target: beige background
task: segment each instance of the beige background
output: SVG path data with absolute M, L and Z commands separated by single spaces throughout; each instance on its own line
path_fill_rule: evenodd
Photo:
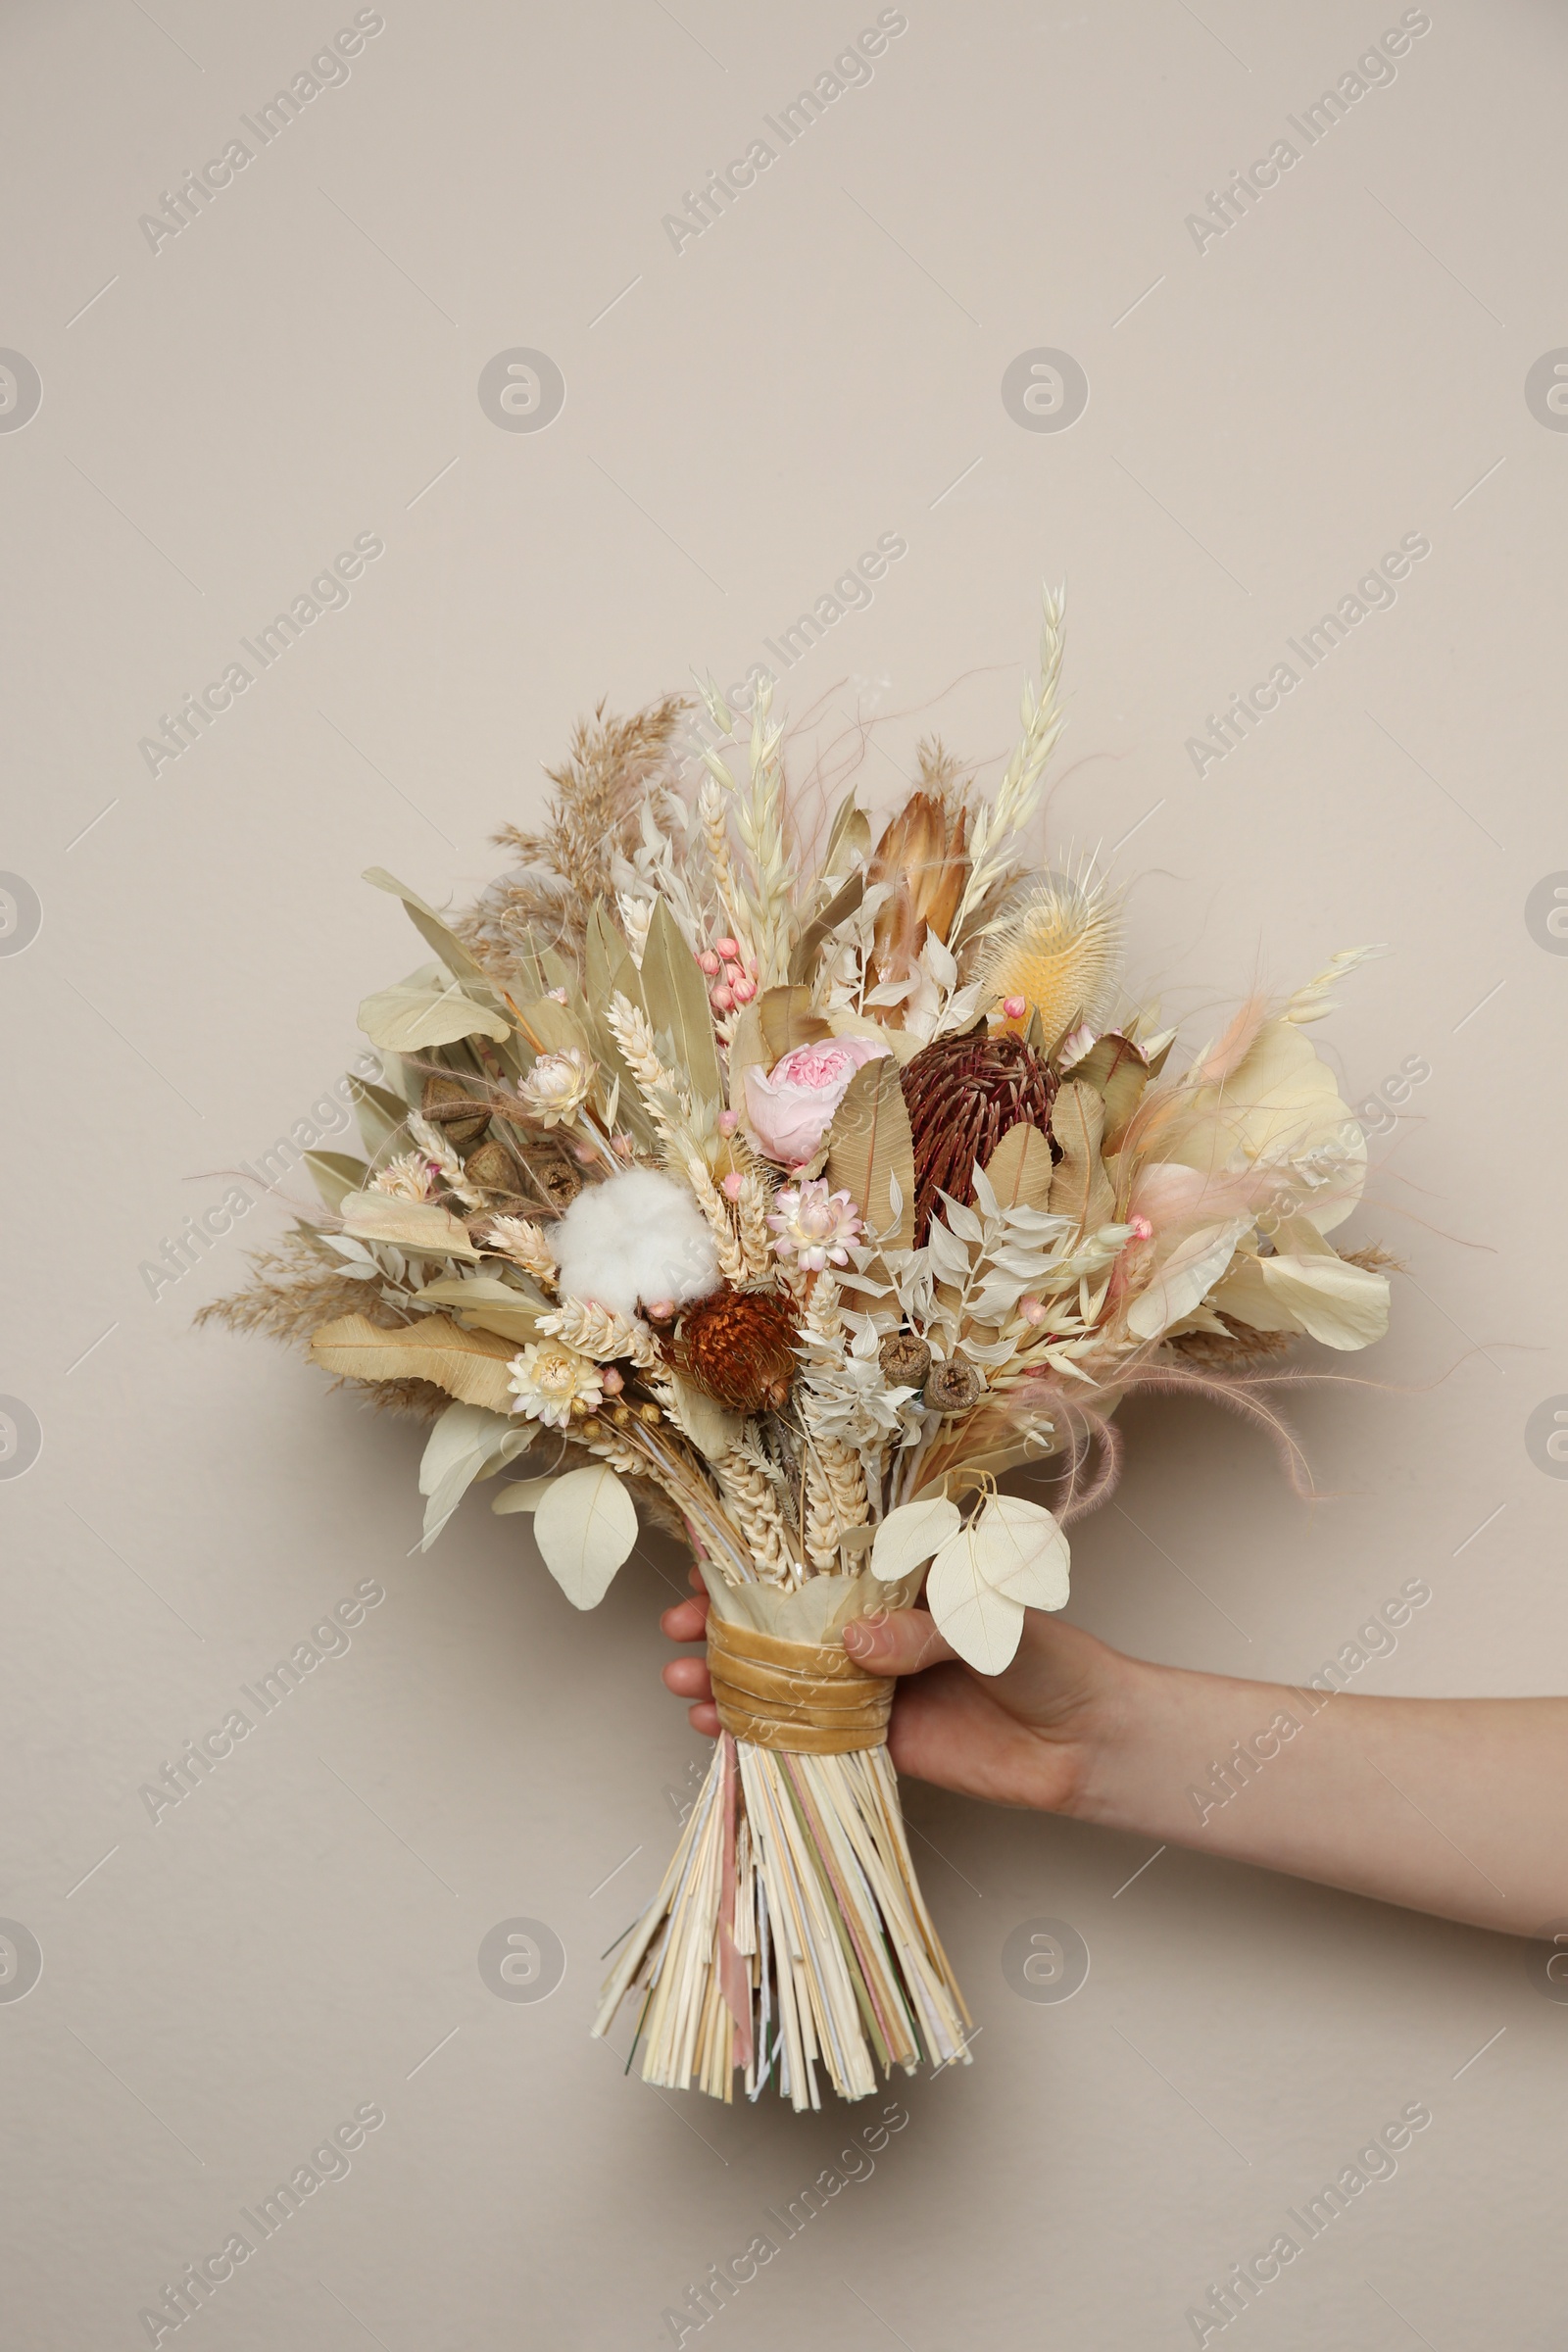
M 0 142 L 14 228 L 1 338 L 40 371 L 42 409 L 0 444 L 10 719 L 4 857 L 41 902 L 42 931 L 0 968 L 11 1048 L 3 1387 L 38 1416 L 42 1456 L 1 1492 L 7 1806 L 1 1908 L 42 1946 L 37 1987 L 0 2012 L 12 2342 L 30 2351 L 146 2342 L 137 2315 L 364 2102 L 387 2122 L 204 2312 L 209 2352 L 628 2348 L 673 2340 L 661 2315 L 843 2150 L 860 2118 L 655 2097 L 586 2036 L 600 1954 L 656 1882 L 698 1740 L 656 1679 L 671 1558 L 634 1562 L 592 1622 L 571 1612 L 512 1522 L 473 1502 L 419 1559 L 415 1431 L 360 1412 L 276 1349 L 189 1324 L 284 1215 L 267 1203 L 155 1302 L 137 1269 L 318 1097 L 354 1049 L 355 1003 L 418 960 L 399 908 L 356 880 L 378 860 L 439 900 L 491 872 L 490 829 L 532 810 L 577 712 L 742 668 L 884 532 L 909 552 L 786 682 L 804 780 L 874 717 L 862 774 L 882 796 L 931 722 L 977 759 L 1005 754 L 1045 575 L 1070 583 L 1069 703 L 1052 839 L 1123 846 L 1138 970 L 1200 1038 L 1253 976 L 1294 987 L 1345 945 L 1391 942 L 1320 1032 L 1359 1103 L 1414 1059 L 1431 1073 L 1377 1116 L 1376 1173 L 1355 1228 L 1408 1259 L 1389 1342 L 1296 1408 L 1328 1500 L 1295 1503 L 1259 1442 L 1196 1405 L 1130 1411 L 1122 1495 L 1076 1536 L 1074 1618 L 1144 1654 L 1249 1675 L 1309 1675 L 1409 1576 L 1435 1596 L 1362 1689 L 1501 1693 L 1562 1687 L 1564 1489 L 1526 1448 L 1529 1415 L 1564 1390 L 1561 1048 L 1568 961 L 1526 899 L 1568 862 L 1560 774 L 1564 439 L 1525 405 L 1531 364 L 1566 342 L 1559 157 L 1568 59 L 1560 12 L 1522 0 L 1432 0 L 1430 32 L 1237 226 L 1199 253 L 1184 218 L 1398 21 L 1397 7 L 1135 0 L 1091 9 L 908 0 L 906 31 L 718 222 L 675 253 L 661 218 L 831 63 L 875 9 L 386 3 L 384 32 L 194 223 L 152 253 L 137 220 L 352 18 L 348 6 L 11 2 Z M 1531 1983 L 1525 1946 L 1214 1862 L 1148 1844 L 908 1788 L 928 1889 L 983 2027 L 973 2069 L 901 2087 L 910 2124 L 704 2331 L 731 2347 L 1180 2346 L 1193 2303 L 1409 2101 L 1434 2124 L 1227 2334 L 1262 2348 L 1555 2345 L 1566 2010 Z M 137 1790 L 363 1579 L 388 1592 L 340 1655 L 155 1828 Z M 1197 778 L 1184 742 L 1408 531 L 1433 553 L 1243 747 Z M 363 531 L 386 543 L 352 594 L 155 781 L 137 743 Z M 999 1967 L 1010 1931 L 1042 1915 L 1072 1923 L 1094 1965 L 1067 2004 L 1020 2000 Z M 486 1931 L 516 1915 L 552 1926 L 568 1969 L 542 2005 L 494 1998 L 475 1966 Z M 999 394 L 1008 362 L 1037 346 L 1072 353 L 1092 392 L 1070 431 L 1020 430 Z M 484 364 L 514 346 L 548 352 L 568 389 L 547 431 L 499 431 L 475 395 Z

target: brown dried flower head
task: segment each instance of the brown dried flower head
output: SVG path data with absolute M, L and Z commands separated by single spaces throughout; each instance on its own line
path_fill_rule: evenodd
M 786 1300 L 774 1292 L 740 1292 L 725 1287 L 684 1309 L 669 1352 L 676 1369 L 727 1408 L 745 1414 L 785 1409 L 797 1368 L 796 1328 Z

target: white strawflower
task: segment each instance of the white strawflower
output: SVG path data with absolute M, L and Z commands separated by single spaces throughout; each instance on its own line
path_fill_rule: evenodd
M 562 1296 L 600 1303 L 628 1318 L 657 1305 L 682 1306 L 710 1294 L 720 1285 L 716 1242 L 692 1193 L 666 1174 L 637 1167 L 583 1187 L 550 1232 L 558 1262 L 558 1284 Z
M 591 1411 L 601 1403 L 604 1393 L 600 1368 L 589 1359 L 557 1340 L 546 1344 L 530 1344 L 509 1363 L 510 1385 L 517 1400 L 511 1409 L 552 1427 L 565 1428 L 571 1420 L 573 1406 L 579 1403 Z
M 548 1128 L 573 1119 L 586 1101 L 594 1083 L 595 1065 L 579 1048 L 571 1047 L 558 1053 L 542 1054 L 517 1085 L 517 1093 L 528 1111 Z
M 424 1202 L 433 1199 L 437 1190 L 438 1169 L 423 1153 L 409 1152 L 394 1157 L 371 1178 L 368 1189 L 413 1202 Z

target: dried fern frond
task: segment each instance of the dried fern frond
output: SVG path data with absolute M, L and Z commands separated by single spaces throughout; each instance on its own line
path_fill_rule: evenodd
M 518 865 L 489 885 L 472 909 L 454 926 L 475 955 L 502 974 L 514 958 L 538 943 L 579 953 L 595 899 L 613 901 L 612 868 L 616 858 L 629 858 L 637 844 L 643 799 L 650 780 L 668 761 L 670 741 L 688 698 L 671 695 L 627 718 L 607 716 L 604 704 L 577 725 L 565 762 L 545 772 L 556 789 L 540 831 L 507 825 L 493 837 L 498 847 L 514 852 Z
M 383 1329 L 401 1328 L 408 1319 L 382 1300 L 376 1283 L 352 1279 L 344 1272 L 341 1261 L 324 1250 L 303 1229 L 295 1228 L 276 1249 L 253 1253 L 248 1260 L 253 1276 L 245 1290 L 207 1302 L 195 1313 L 195 1323 L 217 1321 L 237 1332 L 263 1332 L 285 1343 L 307 1347 L 317 1328 L 346 1314 L 360 1314 Z

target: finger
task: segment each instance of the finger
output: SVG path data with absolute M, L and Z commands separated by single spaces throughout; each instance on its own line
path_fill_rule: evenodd
M 677 1642 L 694 1642 L 704 1639 L 709 1606 L 706 1601 L 688 1600 L 676 1603 L 662 1613 L 660 1620 L 661 1629 L 668 1639 Z
M 921 1608 L 882 1613 L 850 1623 L 845 1632 L 845 1647 L 857 1663 L 881 1675 L 893 1676 L 917 1673 L 934 1664 L 956 1658 L 956 1653 L 942 1637 L 929 1614 Z
M 687 1699 L 710 1700 L 712 1694 L 710 1675 L 703 1658 L 683 1657 L 666 1664 L 662 1670 L 662 1678 L 666 1688 L 677 1695 Z
M 716 1739 L 721 1728 L 716 1707 L 711 1701 L 691 1706 L 689 1710 L 689 1720 L 694 1730 L 711 1739 Z

